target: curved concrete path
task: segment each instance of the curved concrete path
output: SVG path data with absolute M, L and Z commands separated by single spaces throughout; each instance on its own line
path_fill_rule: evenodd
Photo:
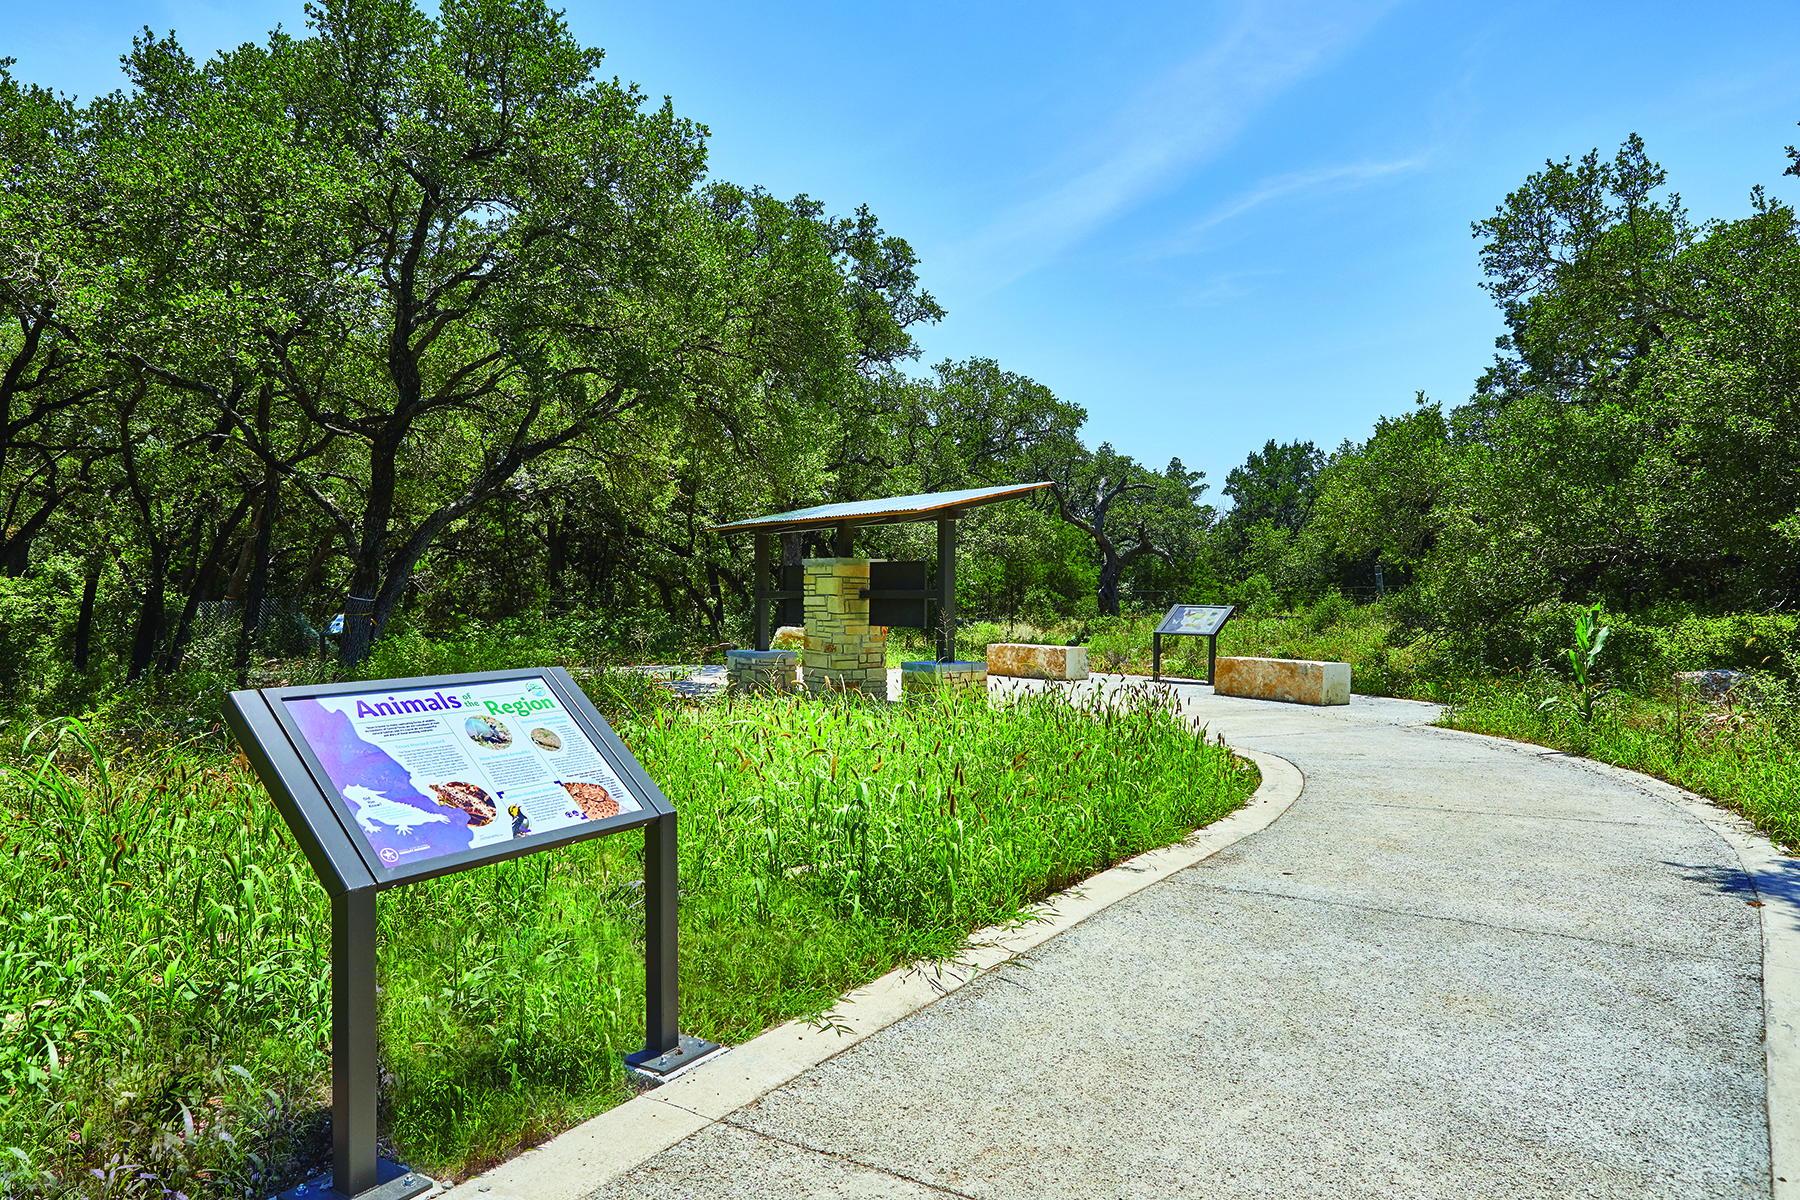
M 558 1193 L 604 1197 L 1070 1197 L 1764 1197 L 1795 1194 L 1772 1177 L 1764 1024 L 1764 902 L 1781 905 L 1777 933 L 1794 938 L 1792 867 L 1727 816 L 1652 781 L 1532 747 L 1430 727 L 1432 706 L 1357 696 L 1349 708 L 1318 709 L 1225 698 L 1189 684 L 1178 689 L 1186 709 L 1235 746 L 1284 758 L 1305 774 L 1304 792 L 1266 829 L 1126 897 L 964 987 L 751 1100 L 694 1105 L 695 1131 L 612 1179 L 559 1179 Z M 1795 1131 L 1777 1128 L 1777 1162 L 1799 1166 L 1784 1148 Z M 674 1083 L 654 1109 L 686 1113 Z M 474 1180 L 455 1193 L 510 1192 Z

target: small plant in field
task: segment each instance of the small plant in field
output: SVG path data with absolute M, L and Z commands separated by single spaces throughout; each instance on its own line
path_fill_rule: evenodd
M 1598 678 L 1595 668 L 1611 632 L 1610 626 L 1601 624 L 1602 603 L 1598 602 L 1578 614 L 1574 631 L 1576 644 L 1564 652 L 1570 665 L 1574 684 L 1573 699 L 1583 722 L 1591 723 L 1596 703 L 1606 692 L 1605 684 Z M 1545 710 L 1563 701 L 1563 696 L 1552 696 L 1539 706 Z

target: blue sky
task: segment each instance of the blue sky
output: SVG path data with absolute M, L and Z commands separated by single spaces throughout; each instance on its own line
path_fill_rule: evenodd
M 1207 472 L 1215 502 L 1227 471 L 1269 438 L 1311 440 L 1325 448 L 1365 436 L 1378 415 L 1407 410 L 1417 389 L 1452 405 L 1465 400 L 1501 326 L 1483 292 L 1470 227 L 1547 158 L 1614 148 L 1638 131 L 1698 219 L 1744 215 L 1753 183 L 1800 204 L 1800 180 L 1783 176 L 1785 146 L 1800 140 L 1800 4 L 1286 3 L 570 4 L 569 21 L 582 41 L 607 48 L 611 70 L 711 127 L 713 174 L 785 195 L 807 192 L 841 213 L 865 202 L 923 256 L 923 276 L 950 316 L 919 335 L 928 362 L 988 355 L 1089 409 L 1087 434 L 1160 467 L 1172 454 Z M 304 22 L 299 3 L 129 3 L 89 0 L 27 6 L 12 0 L 0 44 L 20 77 L 87 96 L 118 85 L 117 58 L 140 25 L 174 31 L 194 56 Z

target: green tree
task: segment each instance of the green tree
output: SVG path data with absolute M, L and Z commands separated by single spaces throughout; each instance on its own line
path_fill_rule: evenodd
M 1231 471 L 1222 490 L 1234 503 L 1226 521 L 1234 528 L 1244 528 L 1266 519 L 1281 528 L 1298 529 L 1304 524 L 1311 507 L 1317 478 L 1325 459 L 1311 442 L 1276 443 L 1272 438 L 1262 450 L 1251 452 L 1244 465 Z
M 1188 471 L 1176 457 L 1159 473 L 1117 453 L 1108 442 L 1092 453 L 1066 456 L 1052 474 L 1054 500 L 1061 519 L 1092 537 L 1098 562 L 1096 601 L 1100 614 L 1116 616 L 1121 612 L 1121 581 L 1128 566 L 1148 555 L 1168 562 L 1197 553 L 1212 512 L 1198 504 L 1199 497 L 1206 489 L 1202 472 Z
M 1362 571 L 1383 564 L 1390 586 L 1400 586 L 1425 560 L 1436 546 L 1443 499 L 1456 463 L 1457 449 L 1452 443 L 1449 423 L 1438 403 L 1429 403 L 1420 391 L 1414 412 L 1378 419 L 1372 435 L 1360 445 L 1347 445 L 1331 458 L 1318 477 L 1315 496 L 1302 540 Z
M 82 408 L 120 383 L 117 373 L 80 343 L 69 328 L 95 299 L 83 289 L 92 267 L 88 206 L 93 184 L 92 164 L 81 135 L 81 117 L 72 103 L 41 88 L 19 84 L 10 75 L 11 60 L 0 60 L 0 321 L 0 507 L 0 570 L 15 578 L 26 571 L 30 548 L 70 496 L 94 489 L 96 465 L 114 449 L 110 437 L 83 418 Z
M 1692 318 L 1678 262 L 1696 235 L 1676 194 L 1660 199 L 1653 194 L 1667 182 L 1664 170 L 1648 158 L 1643 140 L 1633 133 L 1611 161 L 1602 161 L 1596 149 L 1577 162 L 1547 162 L 1485 220 L 1474 223 L 1487 290 L 1503 310 L 1510 332 L 1500 339 L 1498 361 L 1476 385 L 1483 404 L 1498 408 L 1525 391 L 1547 394 L 1563 402 L 1585 402 L 1634 389 L 1652 349 L 1666 339 L 1671 321 Z

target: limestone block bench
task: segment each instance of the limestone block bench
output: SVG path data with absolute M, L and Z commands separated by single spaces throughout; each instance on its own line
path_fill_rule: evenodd
M 1351 670 L 1349 663 L 1245 657 L 1221 657 L 1216 660 L 1215 694 L 1317 705 L 1348 705 L 1350 696 Z
M 799 656 L 797 652 L 777 649 L 762 651 L 750 649 L 735 649 L 726 651 L 728 686 L 738 691 L 783 693 L 795 691 L 798 685 L 796 678 Z
M 907 700 L 935 694 L 939 689 L 968 689 L 985 691 L 989 665 L 983 661 L 938 662 L 921 661 L 901 663 L 902 700 Z
M 995 643 L 987 647 L 988 673 L 992 675 L 1051 680 L 1079 681 L 1089 679 L 1089 659 L 1087 646 L 1067 646 Z

